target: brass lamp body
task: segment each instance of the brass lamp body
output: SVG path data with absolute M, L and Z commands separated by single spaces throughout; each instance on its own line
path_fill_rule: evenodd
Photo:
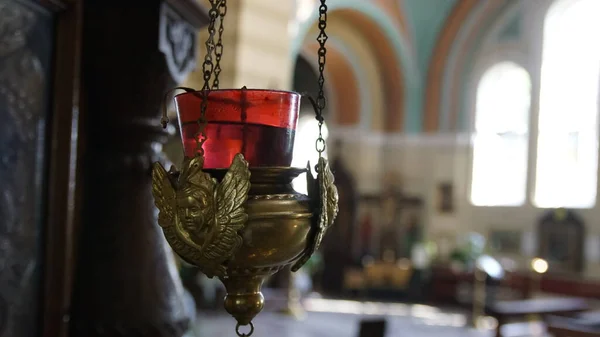
M 156 205 L 160 212 L 158 221 L 169 244 L 182 259 L 196 266 L 209 277 L 218 276 L 226 287 L 225 308 L 238 322 L 238 327 L 250 324 L 253 318 L 262 310 L 264 303 L 261 287 L 265 279 L 287 265 L 294 264 L 291 270 L 298 270 L 318 248 L 326 231 L 336 217 L 338 209 L 338 196 L 332 173 L 325 158 L 320 158 L 317 164 L 317 179 L 313 178 L 310 168 L 305 169 L 278 167 L 249 168 L 242 154 L 237 154 L 228 170 L 203 170 L 204 155 L 185 159 L 181 171 L 172 170 L 168 173 L 160 163 L 155 163 L 153 169 L 153 193 Z M 291 180 L 306 171 L 308 184 L 308 195 L 297 193 L 291 186 Z

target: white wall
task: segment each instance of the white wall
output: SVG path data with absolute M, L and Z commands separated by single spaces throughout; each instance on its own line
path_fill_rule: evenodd
M 536 252 L 536 222 L 545 210 L 536 208 L 530 203 L 520 207 L 479 207 L 471 205 L 469 198 L 471 159 L 470 146 L 464 136 L 449 135 L 423 136 L 411 138 L 399 137 L 388 142 L 384 151 L 384 170 L 398 170 L 404 180 L 404 188 L 407 193 L 425 196 L 426 206 L 424 224 L 428 238 L 435 240 L 445 237 L 450 233 L 460 234 L 470 231 L 479 232 L 487 237 L 490 230 L 501 229 L 518 230 L 522 232 L 522 250 L 520 256 L 510 256 L 522 264 L 528 263 L 528 259 L 534 257 Z M 593 277 L 600 277 L 600 205 L 594 208 L 575 210 L 584 219 L 587 231 L 586 240 L 584 249 L 587 263 L 586 274 Z M 437 185 L 443 182 L 452 182 L 454 186 L 455 211 L 451 214 L 440 214 L 437 209 Z
M 521 254 L 511 257 L 524 266 L 536 253 L 536 221 L 546 210 L 533 207 L 530 202 L 520 207 L 483 207 L 473 206 L 469 200 L 471 154 L 468 139 L 465 135 L 449 134 L 442 135 L 390 136 L 347 128 L 343 129 L 330 126 L 331 133 L 330 140 L 340 139 L 344 141 L 342 157 L 346 166 L 354 176 L 360 193 L 374 193 L 383 191 L 383 177 L 388 172 L 397 172 L 401 179 L 404 192 L 411 195 L 422 196 L 426 202 L 423 222 L 427 238 L 437 241 L 452 235 L 460 235 L 473 230 L 488 237 L 490 230 L 505 229 L 522 231 Z M 585 253 L 587 264 L 586 275 L 600 278 L 600 205 L 592 209 L 582 209 L 577 211 L 585 222 L 587 230 Z M 455 211 L 450 214 L 441 214 L 437 209 L 437 185 L 446 182 L 452 182 L 454 189 L 454 199 Z

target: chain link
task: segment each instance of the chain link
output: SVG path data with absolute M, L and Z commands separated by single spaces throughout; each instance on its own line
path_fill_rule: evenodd
M 327 50 L 325 46 L 328 37 L 326 33 L 327 19 L 327 9 L 326 0 L 320 0 L 318 28 L 320 32 L 317 38 L 319 45 L 318 53 L 319 75 L 318 82 L 319 90 L 315 105 L 316 118 L 318 122 L 319 131 L 319 135 L 315 145 L 320 158 L 326 147 L 322 133 L 322 127 L 324 122 L 323 111 L 326 106 L 326 100 L 324 90 L 324 84 L 325 82 L 324 73 L 326 61 L 326 54 Z
M 214 90 L 219 90 L 219 76 L 221 72 L 220 62 L 222 57 L 223 51 L 222 37 L 224 30 L 224 22 L 225 16 L 227 12 L 227 5 L 226 0 L 221 0 L 218 8 L 219 12 L 219 21 L 218 36 L 218 40 L 215 47 L 215 59 L 214 76 L 212 88 Z
M 203 156 L 204 152 L 203 145 L 206 140 L 205 128 L 207 123 L 206 118 L 206 112 L 210 87 L 210 82 L 215 66 L 213 63 L 212 55 L 215 50 L 215 46 L 214 37 L 216 32 L 215 29 L 215 25 L 219 12 L 220 1 L 216 0 L 209 0 L 211 5 L 209 12 L 210 22 L 209 20 L 208 31 L 209 35 L 205 43 L 206 49 L 206 55 L 202 67 L 204 83 L 201 93 L 202 102 L 201 103 L 201 111 L 200 116 L 197 122 L 198 124 L 198 130 L 195 134 L 197 149 L 197 154 Z

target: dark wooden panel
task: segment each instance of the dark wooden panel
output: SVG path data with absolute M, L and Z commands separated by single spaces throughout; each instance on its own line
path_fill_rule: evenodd
M 33 1 L 2 1 L 0 5 L 0 121 L 0 245 L 0 336 L 34 336 L 38 334 L 40 306 L 43 243 L 45 211 L 45 198 L 47 177 L 48 147 L 47 139 L 51 115 L 50 99 L 52 84 L 52 66 L 54 23 L 52 14 Z
M 588 298 L 600 299 L 600 281 L 591 279 L 585 279 L 578 274 L 566 275 L 568 274 L 544 274 L 539 284 L 539 289 L 543 292 L 549 294 Z M 430 300 L 438 302 L 454 302 L 456 297 L 457 287 L 461 284 L 467 284 L 472 286 L 473 278 L 473 274 L 468 272 L 453 272 L 450 268 L 440 267 L 435 267 L 432 271 L 432 287 L 430 293 Z M 530 296 L 531 289 L 534 285 L 531 274 L 525 271 L 508 273 L 506 279 L 502 282 L 502 286 L 512 289 L 526 297 Z
M 586 231 L 584 223 L 578 214 L 571 210 L 559 209 L 545 211 L 539 220 L 538 225 L 538 256 L 547 260 L 550 265 L 552 270 L 566 273 L 575 272 L 582 272 L 584 268 L 584 240 Z
M 457 272 L 442 266 L 436 266 L 432 269 L 431 282 L 431 288 L 429 294 L 429 300 L 436 303 L 455 304 L 465 304 L 469 307 L 471 302 L 470 297 L 473 290 L 473 285 L 474 277 L 472 272 Z M 529 295 L 530 279 L 518 273 L 507 273 L 502 282 L 494 287 L 501 298 L 505 295 L 512 299 L 518 299 L 527 298 Z M 468 297 L 459 299 L 458 296 Z M 460 290 L 468 290 L 466 293 Z
M 48 181 L 45 262 L 47 267 L 44 271 L 44 286 L 43 336 L 54 337 L 64 337 L 68 331 L 68 312 L 71 300 L 72 272 L 75 253 L 75 231 L 79 217 L 79 205 L 80 185 L 78 181 L 80 170 L 79 159 L 80 145 L 85 136 L 79 133 L 81 120 L 85 112 L 80 109 L 80 86 L 82 1 L 41 0 L 42 5 L 54 11 L 55 23 L 54 50 L 54 70 L 51 130 L 48 139 L 51 145 L 49 163 Z

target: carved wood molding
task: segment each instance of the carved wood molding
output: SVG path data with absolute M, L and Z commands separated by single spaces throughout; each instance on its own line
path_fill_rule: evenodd
M 170 5 L 165 2 L 161 6 L 159 30 L 159 49 L 165 56 L 168 68 L 172 76 L 177 83 L 182 83 L 185 79 L 188 73 L 192 71 L 196 66 L 197 45 L 196 40 L 197 30 L 192 24 L 185 20 L 183 16 L 173 9 Z
M 209 21 L 209 17 L 208 12 L 204 7 L 199 4 L 197 0 L 167 0 L 166 2 L 176 11 L 181 15 L 183 20 L 184 20 L 193 26 L 197 30 L 202 28 L 207 25 Z
M 188 74 L 196 68 L 197 51 L 198 49 L 196 36 L 199 30 L 206 26 L 209 22 L 209 18 L 208 11 L 195 0 L 166 0 L 161 6 L 159 37 L 159 49 L 165 56 L 171 75 L 177 83 L 182 83 Z
M 190 72 L 196 68 L 197 51 L 198 49 L 196 39 L 198 31 L 209 23 L 208 11 L 195 0 L 166 0 L 161 6 L 159 34 L 159 49 L 165 56 L 170 73 L 176 83 L 182 83 Z

